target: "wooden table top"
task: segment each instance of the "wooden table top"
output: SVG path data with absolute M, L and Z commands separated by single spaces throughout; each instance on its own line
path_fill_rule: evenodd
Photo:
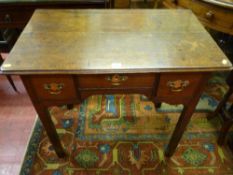
M 211 71 L 230 70 L 232 65 L 191 11 L 187 10 L 37 10 L 33 16 L 18 40 L 15 46 L 1 68 L 4 73 L 17 74 L 44 74 L 65 73 L 70 74 L 75 73 L 79 74 L 86 73 L 123 73 L 152 72 L 180 72 Z

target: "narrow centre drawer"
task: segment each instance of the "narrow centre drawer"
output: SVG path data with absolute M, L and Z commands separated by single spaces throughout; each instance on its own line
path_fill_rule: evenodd
M 79 88 L 125 88 L 148 87 L 153 87 L 155 79 L 155 74 L 102 74 L 98 75 L 82 75 L 78 76 L 78 84 Z

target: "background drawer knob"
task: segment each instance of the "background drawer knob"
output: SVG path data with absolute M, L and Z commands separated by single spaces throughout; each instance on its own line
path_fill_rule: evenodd
M 209 12 L 206 12 L 205 16 L 208 20 L 212 20 L 214 17 L 214 13 L 211 11 L 207 11 Z
M 11 16 L 8 14 L 6 14 L 4 18 L 4 20 L 7 24 L 8 23 L 12 22 Z
M 105 78 L 108 82 L 109 80 L 113 86 L 118 86 L 123 82 L 127 80 L 129 78 L 127 76 L 115 74 L 116 75 L 110 76 L 108 76 Z
M 64 88 L 64 84 L 62 83 L 47 83 L 45 84 L 44 85 L 44 89 L 48 91 L 49 93 L 49 94 L 53 95 L 57 95 L 61 93 L 63 88 Z
M 187 80 L 177 80 L 173 81 L 169 81 L 167 82 L 167 86 L 168 86 L 171 92 L 180 92 L 184 90 L 188 85 L 189 87 L 190 82 Z

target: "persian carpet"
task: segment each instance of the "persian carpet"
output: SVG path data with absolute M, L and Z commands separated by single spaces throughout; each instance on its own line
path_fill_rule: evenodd
M 183 106 L 172 107 L 166 104 L 156 111 L 152 102 L 148 101 L 146 97 L 139 95 L 116 95 L 92 96 L 84 101 L 81 105 L 76 105 L 72 110 L 68 110 L 65 106 L 61 107 L 51 107 L 49 111 L 63 145 L 69 156 L 64 159 L 59 159 L 56 155 L 39 120 L 35 124 L 20 173 L 22 175 L 82 175 L 158 175 L 162 174 L 167 175 L 184 175 L 199 174 L 206 175 L 210 174 L 219 175 L 233 175 L 233 156 L 228 147 L 219 147 L 216 143 L 220 122 L 217 117 L 209 121 L 206 118 L 208 111 L 212 111 L 217 105 L 219 100 L 226 90 L 226 88 L 216 76 L 208 83 L 206 90 L 201 99 L 197 108 L 197 111 L 193 116 L 191 121 L 179 144 L 175 153 L 170 159 L 166 158 L 163 153 L 166 147 L 179 116 L 179 112 Z M 233 130 L 229 133 L 233 135 Z

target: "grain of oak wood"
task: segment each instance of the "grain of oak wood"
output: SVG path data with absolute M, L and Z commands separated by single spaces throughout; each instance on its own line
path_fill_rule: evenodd
M 58 156 L 62 158 L 66 155 L 47 110 L 47 106 L 56 105 L 80 103 L 86 98 L 92 95 L 101 94 L 137 93 L 147 95 L 158 107 L 160 102 L 167 102 L 173 104 L 184 104 L 184 109 L 166 150 L 165 155 L 169 157 L 173 154 L 194 111 L 196 105 L 211 72 L 223 70 L 227 71 L 232 69 L 232 65 L 198 21 L 191 11 L 185 10 L 37 10 L 23 32 L 9 56 L 1 68 L 4 74 L 16 74 L 20 75 L 52 143 Z
M 6 72 L 23 73 L 27 74 L 31 72 L 39 74 L 52 72 L 57 73 L 102 73 L 149 72 L 166 72 L 173 71 L 177 72 L 188 71 L 211 71 L 216 69 L 221 70 L 228 69 L 231 64 L 225 56 L 195 17 L 191 11 L 187 10 L 102 10 L 37 10 L 21 35 L 5 64 L 1 69 Z

